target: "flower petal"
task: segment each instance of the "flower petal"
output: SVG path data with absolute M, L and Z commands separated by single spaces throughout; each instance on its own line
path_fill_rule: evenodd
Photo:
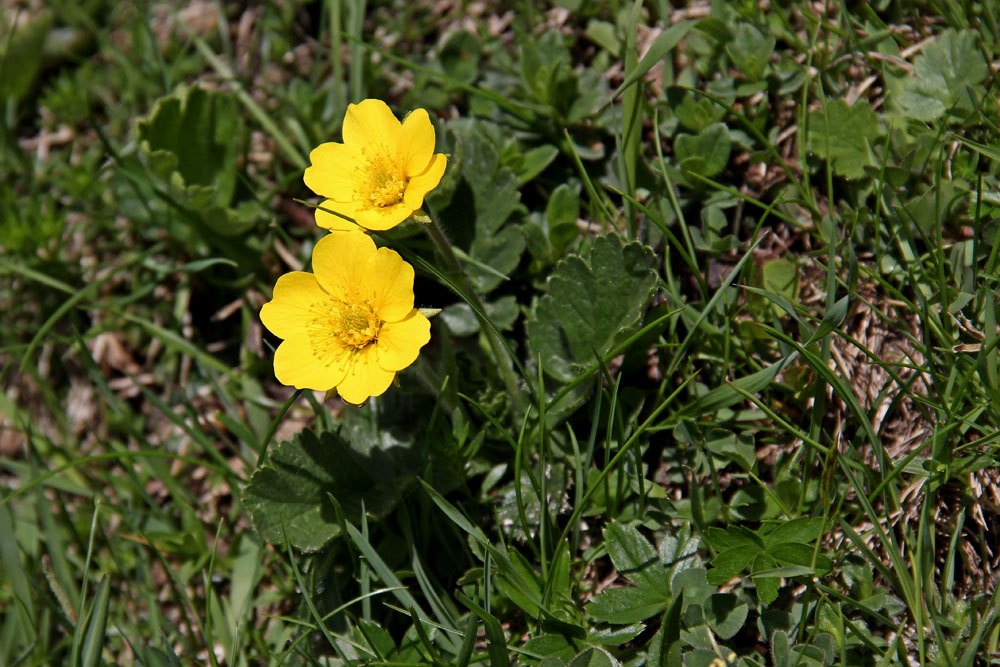
M 338 392 L 343 399 L 349 403 L 359 405 L 363 403 L 371 396 L 381 395 L 388 387 L 395 376 L 395 372 L 383 370 L 377 363 L 375 346 L 371 345 L 354 354 L 351 364 L 345 377 L 337 386 Z
M 274 362 L 275 375 L 279 382 L 300 389 L 309 389 L 321 391 L 327 391 L 340 383 L 346 375 L 350 354 L 346 348 L 330 345 L 319 347 L 303 332 L 282 342 L 275 351 Z
M 324 236 L 315 246 L 312 257 L 312 266 L 320 286 L 334 298 L 351 303 L 356 301 L 368 277 L 366 267 L 370 257 L 376 253 L 375 244 L 368 235 L 360 231 L 352 231 Z
M 417 310 L 413 309 L 409 316 L 400 321 L 385 323 L 380 330 L 378 340 L 375 346 L 379 365 L 385 370 L 394 371 L 399 371 L 413 363 L 416 359 L 420 350 L 430 339 L 430 321 Z
M 372 147 L 381 152 L 394 153 L 399 143 L 401 125 L 384 101 L 376 99 L 366 99 L 359 103 L 349 105 L 342 128 L 344 143 L 357 147 Z
M 358 207 L 352 216 L 358 224 L 366 229 L 380 231 L 389 229 L 406 220 L 415 209 L 404 201 L 388 207 L 368 207 L 364 208 Z
M 362 185 L 362 173 L 359 166 L 363 158 L 360 151 L 356 147 L 328 141 L 314 149 L 310 154 L 311 166 L 306 169 L 303 178 L 306 185 L 317 194 L 339 202 L 354 201 L 357 192 Z
M 327 199 L 320 203 L 320 208 L 315 208 L 315 220 L 317 225 L 322 228 L 332 231 L 359 231 L 359 225 L 351 222 L 339 216 L 321 209 L 327 209 L 331 211 L 335 211 L 349 217 L 353 217 L 352 213 L 356 214 L 356 205 L 342 203 Z
M 422 173 L 410 179 L 404 193 L 404 202 L 413 210 L 420 208 L 427 193 L 438 185 L 445 171 L 447 159 L 446 154 L 434 154 L 426 170 Z
M 279 277 L 274 288 L 272 300 L 262 306 L 260 313 L 261 321 L 270 332 L 282 339 L 288 339 L 302 334 L 305 326 L 314 316 L 310 311 L 316 304 L 320 304 L 329 299 L 329 295 L 323 290 L 313 274 L 305 272 L 297 271 L 285 274 Z
M 399 146 L 399 154 L 407 178 L 411 178 L 425 171 L 429 165 L 432 157 L 435 145 L 435 130 L 425 109 L 416 109 L 403 120 Z
M 381 247 L 369 260 L 365 285 L 368 300 L 379 319 L 385 322 L 393 322 L 401 320 L 413 310 L 414 302 L 413 284 L 414 280 L 414 269 L 393 250 Z

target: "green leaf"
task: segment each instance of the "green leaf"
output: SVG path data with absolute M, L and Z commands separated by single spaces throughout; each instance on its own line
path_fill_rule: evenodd
M 656 269 L 657 261 L 651 249 L 636 242 L 625 244 L 615 235 L 595 238 L 588 256 L 570 255 L 559 263 L 549 280 L 549 293 L 538 301 L 526 326 L 532 351 L 541 355 L 543 367 L 548 374 L 566 383 L 594 364 L 595 358 L 604 356 L 636 329 L 652 295 L 657 279 Z
M 780 578 L 775 578 L 761 577 L 752 579 L 756 587 L 757 595 L 763 605 L 769 605 L 777 599 L 780 586 Z M 760 553 L 755 557 L 751 568 L 751 572 L 761 572 L 772 568 L 778 563 L 766 553 Z
M 611 646 L 618 646 L 632 640 L 644 631 L 646 625 L 642 623 L 637 623 L 621 627 L 606 627 L 593 630 L 588 634 L 587 639 L 589 643 Z
M 811 568 L 819 575 L 829 572 L 832 567 L 832 563 L 829 558 L 820 553 L 815 553 L 814 548 L 809 545 L 796 542 L 786 542 L 769 547 L 767 552 L 780 563 L 787 565 L 796 565 Z
M 823 519 L 819 517 L 812 518 L 800 517 L 795 519 L 781 523 L 775 529 L 764 536 L 764 543 L 769 550 L 772 545 L 788 542 L 795 542 L 808 543 L 816 540 L 823 525 Z
M 653 588 L 615 588 L 606 590 L 593 597 L 586 607 L 587 613 L 597 620 L 617 624 L 629 624 L 643 621 L 659 613 L 665 609 L 670 601 L 669 597 Z
M 711 596 L 707 603 L 702 606 L 705 619 L 710 628 L 722 639 L 728 639 L 734 636 L 743 626 L 748 614 L 749 608 L 745 602 L 741 602 L 737 596 L 729 593 L 719 593 Z
M 465 83 L 473 83 L 477 77 L 481 50 L 478 38 L 473 34 L 463 29 L 452 33 L 438 55 L 437 60 L 444 72 L 452 78 Z
M 913 75 L 901 81 L 889 79 L 890 98 L 905 116 L 923 121 L 931 121 L 941 116 L 957 104 L 970 109 L 972 102 L 967 89 L 981 83 L 989 74 L 989 69 L 976 43 L 977 33 L 967 30 L 959 32 L 949 29 L 940 34 L 937 40 L 928 46 L 914 59 Z
M 110 598 L 110 583 L 108 577 L 104 575 L 88 616 L 86 631 L 83 637 L 80 659 L 80 664 L 84 667 L 96 667 L 102 664 L 101 658 L 102 650 L 106 642 L 105 634 L 107 626 Z
M 726 42 L 725 47 L 727 53 L 735 66 L 751 81 L 757 81 L 763 78 L 764 73 L 776 43 L 773 36 L 765 36 L 753 25 L 746 23 L 741 23 L 736 26 L 732 39 Z
M 719 585 L 740 574 L 754 559 L 758 552 L 744 546 L 729 549 L 720 553 L 711 561 L 713 568 L 708 574 L 708 581 L 713 584 Z
M 137 122 L 137 132 L 139 145 L 152 172 L 168 183 L 185 206 L 206 213 L 206 221 L 219 216 L 230 205 L 236 184 L 236 159 L 241 149 L 243 124 L 240 119 L 237 101 L 229 93 L 182 86 L 172 95 L 160 99 L 149 116 Z
M 627 73 L 623 82 L 614 93 L 613 97 L 617 97 L 629 86 L 641 78 L 657 63 L 664 59 L 671 50 L 682 40 L 693 25 L 694 21 L 683 21 L 673 25 L 669 28 L 660 33 L 641 60 L 637 63 L 635 67 Z
M 0 103 L 6 103 L 7 99 L 12 97 L 15 101 L 22 99 L 30 90 L 41 63 L 44 44 L 53 23 L 53 13 L 48 10 L 39 11 L 29 18 L 29 12 L 20 13 L 7 6 L 0 15 Z M 27 20 L 20 20 L 14 25 L 13 18 L 27 18 Z
M 774 667 L 791 667 L 791 648 L 788 633 L 782 630 L 778 630 L 773 633 L 770 640 L 771 646 L 771 656 Z
M 715 123 L 702 130 L 696 135 L 682 134 L 675 139 L 674 148 L 678 162 L 682 169 L 695 172 L 707 177 L 715 176 L 727 167 L 732 145 L 728 129 L 724 123 Z
M 823 158 L 829 157 L 835 173 L 853 179 L 858 179 L 864 176 L 864 166 L 876 163 L 870 147 L 881 133 L 878 118 L 866 101 L 856 102 L 853 107 L 849 107 L 845 100 L 826 100 L 824 110 L 809 112 L 809 125 L 808 150 Z
M 445 322 L 451 334 L 459 337 L 472 335 L 479 331 L 479 323 L 470 306 L 463 301 L 444 308 L 440 314 L 441 319 Z M 486 303 L 486 313 L 500 331 L 511 330 L 520 312 L 515 296 L 505 296 L 495 301 Z
M 579 654 L 569 663 L 569 667 L 620 667 L 621 663 L 608 652 L 604 649 L 599 647 L 592 647 L 585 650 Z
M 555 146 L 546 144 L 527 151 L 521 155 L 520 164 L 515 169 L 517 176 L 519 185 L 523 185 L 538 176 L 555 158 L 559 152 Z
M 635 528 L 613 520 L 603 531 L 607 550 L 618 572 L 638 586 L 651 588 L 667 596 L 670 591 L 670 583 L 667 570 L 663 566 L 653 545 Z
M 492 290 L 503 281 L 497 274 L 505 275 L 515 268 L 526 245 L 524 235 L 514 227 L 503 227 L 513 213 L 521 208 L 518 178 L 510 168 L 502 163 L 498 146 L 492 137 L 492 126 L 480 121 L 467 120 L 451 124 L 456 143 L 452 169 L 459 169 L 462 178 L 456 187 L 447 206 L 437 216 L 453 242 L 460 248 L 467 249 L 468 255 L 478 262 L 492 267 L 493 271 L 471 264 L 467 265 L 468 272 L 477 290 L 482 293 Z
M 368 514 L 381 517 L 396 504 L 415 473 L 422 470 L 421 455 L 409 444 L 398 440 L 389 432 L 384 433 L 381 442 L 369 438 L 358 429 L 354 429 L 350 443 L 338 433 L 326 432 L 319 436 L 310 430 L 303 431 L 292 440 L 281 443 L 270 451 L 267 463 L 255 471 L 243 494 L 243 501 L 258 532 L 272 544 L 283 544 L 282 523 L 292 545 L 306 552 L 317 550 L 341 532 L 329 495 L 335 497 L 351 521 L 359 520 L 362 501 Z

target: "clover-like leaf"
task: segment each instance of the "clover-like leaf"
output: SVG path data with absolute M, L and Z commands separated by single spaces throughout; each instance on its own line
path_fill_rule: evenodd
M 283 544 L 285 533 L 292 546 L 307 552 L 317 550 L 341 532 L 330 496 L 336 498 L 349 520 L 358 520 L 363 502 L 366 513 L 376 516 L 384 515 L 397 503 L 411 478 L 410 471 L 420 471 L 419 455 L 408 444 L 400 443 L 387 447 L 385 442 L 368 441 L 361 429 L 354 429 L 350 443 L 339 433 L 325 432 L 318 436 L 310 430 L 303 431 L 292 440 L 280 443 L 269 454 L 267 463 L 255 471 L 243 493 L 243 503 L 248 508 L 255 529 L 272 544 Z
M 723 170 L 728 163 L 732 144 L 728 129 L 724 123 L 715 123 L 700 131 L 697 135 L 681 134 L 675 140 L 674 148 L 679 164 L 684 170 L 695 172 L 707 177 L 714 176 Z
M 864 176 L 864 166 L 875 163 L 870 146 L 880 134 L 878 118 L 866 101 L 860 101 L 851 106 L 841 99 L 826 102 L 824 110 L 810 112 L 808 149 L 821 157 L 829 157 L 835 172 L 848 178 L 856 179 Z
M 554 378 L 566 383 L 595 363 L 597 356 L 603 357 L 635 330 L 649 302 L 657 281 L 656 259 L 651 249 L 637 242 L 625 244 L 615 234 L 594 239 L 588 256 L 571 255 L 561 261 L 549 279 L 549 293 L 536 302 L 533 315 L 526 324 L 532 350 L 541 356 L 543 369 Z
M 726 42 L 725 48 L 733 63 L 751 81 L 761 80 L 775 46 L 776 41 L 773 36 L 765 36 L 755 27 L 748 23 L 741 23 L 736 26 L 732 40 Z

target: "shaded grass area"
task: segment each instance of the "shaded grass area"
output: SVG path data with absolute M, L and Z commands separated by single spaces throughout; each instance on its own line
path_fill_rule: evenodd
M 400 3 L 350 1 L 278 4 L 6 3 L 0 27 L 3 150 L 0 154 L 0 356 L 5 394 L 0 400 L 0 664 L 288 664 L 987 664 L 997 656 L 997 411 L 998 23 L 994 3 L 579 3 Z M 304 268 L 319 237 L 301 175 L 313 146 L 337 138 L 347 103 L 383 98 L 399 113 L 426 107 L 450 169 L 426 203 L 468 275 L 457 276 L 412 221 L 377 237 L 417 266 L 417 306 L 437 308 L 431 343 L 388 393 L 359 408 L 276 384 L 271 364 L 276 341 L 257 319 L 278 274 Z M 501 364 L 518 372 L 516 395 L 503 382 Z

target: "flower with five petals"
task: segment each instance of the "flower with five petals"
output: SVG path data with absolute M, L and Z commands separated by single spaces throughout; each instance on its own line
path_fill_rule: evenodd
M 321 144 L 310 153 L 311 166 L 304 171 L 305 185 L 325 199 L 316 210 L 316 222 L 321 227 L 332 230 L 346 230 L 357 229 L 352 223 L 321 209 L 327 209 L 353 219 L 360 227 L 371 230 L 388 230 L 408 218 L 423 205 L 424 196 L 440 182 L 446 167 L 446 155 L 434 153 L 435 132 L 426 110 L 416 109 L 400 123 L 386 104 L 378 99 L 368 99 L 349 105 L 342 128 L 343 143 L 331 142 Z
M 259 317 L 268 330 L 283 340 L 275 352 L 274 365 L 276 378 L 284 384 L 298 388 L 324 391 L 336 387 L 341 397 L 351 404 L 361 404 L 370 396 L 378 396 L 388 388 L 397 373 L 415 361 L 421 348 L 430 340 L 430 322 L 414 306 L 414 269 L 390 248 L 377 248 L 371 238 L 362 232 L 356 230 L 341 234 L 331 234 L 321 239 L 314 248 L 312 261 L 314 273 L 296 271 L 281 276 L 275 286 L 272 300 L 262 307 Z

